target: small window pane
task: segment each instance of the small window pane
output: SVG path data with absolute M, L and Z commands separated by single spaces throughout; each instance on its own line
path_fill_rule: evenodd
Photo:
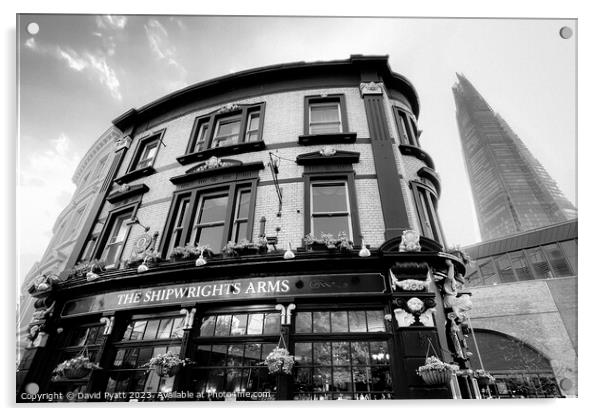
M 260 363 L 261 350 L 261 344 L 257 343 L 249 343 L 251 344 L 246 344 L 245 349 L 245 361 L 244 366 L 254 366 Z
M 209 246 L 213 252 L 217 253 L 221 251 L 222 247 L 224 226 L 220 225 L 221 226 L 206 227 L 201 229 L 200 237 L 197 242 L 198 244 L 205 245 Z
M 135 323 L 134 321 L 133 331 L 132 329 L 130 340 L 138 340 L 142 339 L 142 338 L 147 321 L 136 321 Z
M 263 328 L 263 314 L 250 314 L 249 317 L 247 332 L 248 335 L 262 334 Z
M 212 351 L 211 361 L 211 365 L 216 366 L 224 366 L 226 365 L 226 361 L 227 345 L 214 345 Z
M 368 342 L 351 342 L 351 349 L 352 365 L 365 365 L 369 364 L 369 347 Z
M 572 273 L 568 264 L 562 252 L 559 248 L 557 244 L 549 244 L 542 247 L 546 253 L 551 265 L 553 273 L 557 277 L 571 276 Z
M 313 234 L 317 237 L 315 238 L 320 238 L 321 234 L 331 234 L 335 239 L 340 233 L 344 232 L 348 237 L 350 236 L 349 225 L 349 221 L 348 216 L 338 216 L 334 217 L 313 217 Z
M 226 214 L 226 209 L 228 201 L 228 195 L 219 196 L 204 198 L 202 202 L 201 211 L 199 220 L 199 224 L 203 224 L 217 222 L 223 222 L 225 218 Z
M 211 315 L 213 316 L 203 317 L 201 326 L 200 335 L 201 336 L 213 336 L 215 327 L 216 319 L 216 315 Z
M 153 349 L 152 347 L 148 347 L 146 348 L 140 348 L 139 351 L 137 360 L 138 364 L 137 366 L 140 367 L 148 362 L 153 356 Z
M 519 281 L 524 280 L 532 280 L 533 277 L 529 268 L 525 257 L 522 251 L 513 252 L 509 253 L 510 258 L 512 263 L 512 267 Z
M 221 147 L 233 145 L 237 143 L 240 130 L 240 120 L 224 121 L 219 120 L 218 124 L 212 145 L 212 147 Z
M 297 333 L 310 333 L 311 331 L 312 318 L 311 317 L 311 312 L 300 312 L 296 314 L 295 324 L 295 328 Z
M 371 387 L 372 391 L 392 391 L 392 378 L 389 369 L 386 367 L 371 367 Z
M 229 335 L 230 331 L 231 315 L 219 315 L 217 319 L 216 324 L 215 336 L 225 336 Z
M 364 311 L 349 311 L 349 324 L 351 332 L 367 332 L 366 321 L 366 316 Z
M 385 332 L 384 316 L 384 312 L 381 310 L 377 310 L 375 311 L 367 311 L 368 332 Z
M 179 316 L 181 317 L 172 318 L 174 321 L 171 338 L 183 338 L 184 322 L 185 317 L 183 316 Z
M 348 322 L 347 311 L 334 311 L 331 313 L 332 327 L 332 332 L 349 332 Z
M 577 240 L 570 240 L 568 241 L 564 241 L 560 243 L 566 257 L 572 268 L 575 275 L 577 274 L 578 269 Z
M 332 382 L 331 371 L 330 366 L 325 368 L 314 368 L 313 381 L 314 387 L 314 391 L 325 392 L 330 390 Z
M 243 366 L 243 360 L 244 344 L 233 344 L 228 347 L 228 358 L 227 365 L 231 367 L 234 366 Z
M 498 269 L 500 274 L 500 278 L 503 283 L 512 282 L 516 281 L 509 259 L 507 255 L 502 255 L 494 257 Z
M 536 247 L 527 250 L 527 255 L 529 260 L 533 267 L 534 272 L 537 279 L 544 279 L 552 277 L 552 273 L 549 265 L 540 247 Z
M 264 332 L 263 330 L 264 335 L 276 334 L 280 334 L 280 313 L 269 313 L 271 314 L 266 314 L 265 321 Z
M 157 331 L 159 324 L 159 320 L 149 320 L 144 334 L 143 339 L 147 340 L 151 339 L 155 339 L 157 335 Z
M 277 346 L 277 344 L 273 343 L 266 343 L 262 345 L 262 350 L 261 359 L 264 360 L 270 352 L 272 352 Z
M 195 361 L 197 362 L 197 365 L 203 366 L 210 365 L 211 349 L 211 345 L 199 345 L 197 348 L 197 352 Z
M 347 201 L 346 188 L 345 184 L 314 184 L 312 187 L 312 205 L 313 213 L 347 212 Z
M 348 392 L 352 391 L 351 378 L 351 372 L 349 368 L 339 367 L 333 367 L 333 391 L 339 391 Z
M 386 341 L 373 341 L 375 342 L 370 342 L 371 360 L 372 365 L 390 364 L 389 363 L 390 358 Z
M 245 314 L 241 314 L 237 315 L 234 315 L 232 319 L 231 330 L 231 335 L 245 335 L 246 333 L 247 319 L 247 315 Z
M 171 331 L 173 324 L 173 318 L 166 318 L 168 319 L 163 319 L 160 321 L 157 333 L 157 338 L 159 339 L 170 338 L 171 336 Z
M 312 343 L 295 343 L 295 356 L 300 364 L 308 364 L 312 363 Z
M 493 260 L 489 258 L 485 259 L 482 259 L 478 261 L 482 276 L 483 276 L 485 286 L 486 285 L 494 285 L 500 282 L 500 280 L 493 263 Z
M 333 365 L 350 365 L 350 357 L 349 342 L 333 342 L 332 345 Z
M 313 349 L 314 365 L 331 365 L 331 344 L 328 342 L 314 342 L 313 345 Z
M 330 332 L 330 327 L 329 312 L 313 312 L 313 333 L 325 333 Z

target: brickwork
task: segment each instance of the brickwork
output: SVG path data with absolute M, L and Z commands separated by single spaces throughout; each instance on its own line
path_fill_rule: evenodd
M 474 306 L 470 314 L 472 324 L 475 329 L 486 329 L 498 331 L 514 337 L 535 348 L 549 359 L 556 377 L 560 381 L 565 378 L 571 381 L 572 387 L 568 389 L 563 389 L 563 394 L 571 396 L 575 395 L 577 390 L 577 355 L 554 299 L 545 280 L 537 280 L 477 287 L 471 288 Z

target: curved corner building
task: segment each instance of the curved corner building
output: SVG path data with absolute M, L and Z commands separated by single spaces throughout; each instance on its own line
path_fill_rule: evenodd
M 83 225 L 73 255 L 59 276 L 34 289 L 37 311 L 32 344 L 20 366 L 18 394 L 30 383 L 37 383 L 41 392 L 80 393 L 79 400 L 299 400 L 445 398 L 478 397 L 477 381 L 464 370 L 447 382 L 428 386 L 416 372 L 428 353 L 469 368 L 461 309 L 455 302 L 460 292 L 447 293 L 442 285 L 465 271 L 458 257 L 443 253 L 445 243 L 436 210 L 441 185 L 431 157 L 421 148 L 416 122 L 419 112 L 419 99 L 409 80 L 391 71 L 386 56 L 354 56 L 342 61 L 283 64 L 245 71 L 196 84 L 121 115 L 112 122 L 123 134 L 116 142 L 115 156 L 94 212 Z M 160 375 L 144 366 L 151 358 L 169 352 L 193 361 L 176 372 Z M 73 374 L 52 374 L 58 363 L 82 354 L 101 367 L 75 378 Z M 263 361 L 279 345 L 295 356 L 293 371 L 271 374 Z M 419 246 L 411 234 L 407 229 L 420 233 Z

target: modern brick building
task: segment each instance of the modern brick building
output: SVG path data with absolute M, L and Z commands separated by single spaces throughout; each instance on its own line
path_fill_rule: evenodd
M 577 252 L 577 221 L 574 220 L 466 247 L 466 251 L 475 261 L 467 270 L 467 289 L 471 291 L 475 300 L 470 319 L 474 329 L 485 368 L 496 377 L 495 395 L 503 397 L 547 397 L 564 396 L 573 397 L 577 395 L 577 277 L 578 273 Z M 480 368 L 479 360 L 473 359 L 473 368 Z
M 31 386 L 45 392 L 80 394 L 78 400 L 160 400 L 159 394 L 186 391 L 190 400 L 254 400 L 395 399 L 416 398 L 479 398 L 477 381 L 471 376 L 464 332 L 469 295 L 457 291 L 457 284 L 466 268 L 461 258 L 447 252 L 436 209 L 441 187 L 432 159 L 420 146 L 419 99 L 409 80 L 391 71 L 386 57 L 355 55 L 340 61 L 284 64 L 249 70 L 196 84 L 125 113 L 112 122 L 123 133 L 115 142 L 115 155 L 90 217 L 84 222 L 72 254 L 59 277 L 32 288 L 37 307 L 37 336 L 44 340 L 27 350 L 19 370 L 18 399 L 26 402 Z M 459 364 L 461 371 L 445 383 L 427 384 L 415 372 L 429 354 Z M 276 346 L 285 347 L 296 357 L 293 371 L 271 374 L 263 363 Z M 176 372 L 148 371 L 148 360 L 170 352 L 193 362 Z M 79 374 L 52 372 L 63 360 L 84 355 L 101 368 Z
M 526 231 L 577 218 L 577 210 L 564 196 L 554 181 L 502 117 L 494 111 L 467 78 L 458 74 L 458 82 L 452 87 L 457 110 L 456 115 L 464 156 L 466 168 L 472 189 L 476 212 L 482 239 L 488 240 Z

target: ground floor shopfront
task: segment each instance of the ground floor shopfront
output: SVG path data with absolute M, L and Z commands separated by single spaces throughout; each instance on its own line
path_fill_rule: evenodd
M 91 295 L 71 297 L 64 301 L 53 327 L 59 329 L 50 335 L 44 353 L 43 369 L 38 368 L 29 380 L 40 380 L 41 391 L 60 393 L 65 397 L 107 401 L 196 400 L 371 400 L 461 397 L 463 387 L 456 379 L 449 385 L 427 386 L 416 373 L 416 368 L 423 364 L 428 348 L 449 362 L 443 306 L 434 284 L 428 289 L 417 292 L 400 293 L 393 288 L 386 272 L 381 269 L 362 270 L 352 267 L 341 273 L 274 274 L 258 277 L 248 275 L 234 278 L 175 279 L 166 274 L 147 281 L 174 281 L 179 283 L 149 285 L 134 289 L 125 285 L 121 290 L 103 290 Z M 84 354 L 101 367 L 82 379 L 52 378 L 52 370 L 61 361 Z M 417 314 L 414 324 L 400 325 L 394 317 L 409 298 L 419 299 L 434 311 L 432 321 L 420 322 Z M 144 366 L 151 358 L 169 351 L 192 361 L 175 374 L 162 376 Z M 285 346 L 296 359 L 292 374 L 270 374 L 263 360 L 276 346 Z

